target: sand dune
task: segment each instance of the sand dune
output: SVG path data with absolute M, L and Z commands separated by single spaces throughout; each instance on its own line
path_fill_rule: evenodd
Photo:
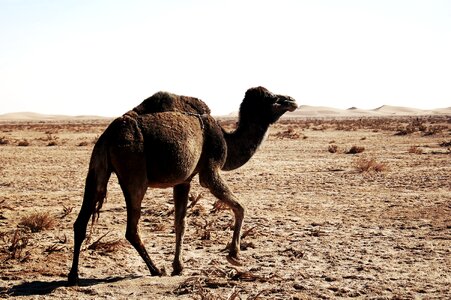
M 423 110 L 414 108 L 397 106 L 384 105 L 378 108 L 365 110 L 356 107 L 352 107 L 345 110 L 329 107 L 319 106 L 301 105 L 296 111 L 286 114 L 286 117 L 330 117 L 377 116 L 409 116 L 432 115 L 451 115 L 451 107 L 428 110 Z M 42 114 L 30 112 L 18 112 L 14 113 L 9 113 L 0 115 L 0 120 L 68 120 L 99 119 L 108 119 L 109 117 L 86 115 L 75 116 Z M 233 112 L 227 115 L 227 117 L 237 117 L 239 113 Z

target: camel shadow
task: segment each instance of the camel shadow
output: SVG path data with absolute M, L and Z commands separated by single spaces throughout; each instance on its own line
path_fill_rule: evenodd
M 57 280 L 48 282 L 44 281 L 38 281 L 26 282 L 16 285 L 12 287 L 8 290 L 7 294 L 11 296 L 24 296 L 43 295 L 47 295 L 51 293 L 58 288 L 63 287 L 69 287 L 67 280 Z M 143 276 L 135 276 L 123 276 L 111 277 L 95 279 L 80 279 L 78 286 L 83 287 L 93 286 L 98 284 L 109 283 L 113 283 L 125 280 L 135 279 Z

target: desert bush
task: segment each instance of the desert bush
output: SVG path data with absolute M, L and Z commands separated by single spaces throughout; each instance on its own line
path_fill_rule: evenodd
M 328 151 L 331 153 L 336 153 L 338 150 L 338 146 L 334 144 L 328 146 Z
M 55 146 L 59 144 L 55 141 L 51 141 L 46 145 L 49 146 Z
M 291 139 L 298 139 L 302 136 L 291 126 L 286 129 L 287 130 L 281 131 L 276 133 L 275 136 L 280 139 L 286 139 L 284 138 Z
M 357 146 L 353 146 L 345 153 L 350 154 L 356 154 L 361 153 L 366 149 L 363 147 Z
M 374 172 L 380 172 L 387 171 L 388 167 L 385 163 L 381 163 L 377 162 L 374 158 L 360 158 L 355 161 L 354 165 L 355 169 L 361 173 Z
M 411 146 L 408 151 L 409 153 L 418 154 L 423 154 L 423 150 L 418 146 Z
M 58 245 L 58 243 L 55 243 L 47 247 L 44 251 L 44 253 L 47 253 L 49 255 L 56 252 L 63 252 L 66 247 L 63 245 Z
M 87 141 L 83 141 L 79 143 L 78 146 L 88 146 L 88 142 Z
M 447 126 L 436 125 L 432 126 L 432 125 L 423 131 L 423 136 L 430 136 L 442 133 L 445 130 L 447 130 Z
M 6 209 L 13 210 L 12 207 L 8 206 L 6 203 L 6 199 L 2 199 L 4 200 L 0 200 L 0 210 Z
M 28 228 L 33 232 L 41 232 L 39 231 L 50 229 L 54 227 L 56 223 L 55 219 L 48 212 L 45 212 L 41 213 L 35 213 L 22 217 L 18 225 Z
M 60 218 L 62 219 L 69 215 L 73 210 L 75 208 L 72 206 L 67 207 L 63 205 L 63 210 L 62 214 Z
M 18 146 L 22 146 L 23 147 L 31 145 L 29 144 L 31 143 L 27 140 L 26 139 L 22 140 L 18 142 Z
M 5 145 L 9 144 L 9 140 L 4 136 L 2 137 L 0 137 L 0 145 Z
M 108 232 L 102 236 L 90 245 L 88 247 L 89 250 L 98 251 L 103 254 L 115 252 L 119 250 L 124 247 L 125 243 L 124 241 L 118 239 L 114 240 L 106 241 L 101 241 L 111 232 Z
M 173 292 L 177 295 L 183 295 L 187 294 L 199 296 L 195 298 L 198 298 L 202 300 L 214 300 L 219 298 L 203 286 L 208 285 L 205 279 L 198 277 L 190 277 L 181 283 Z M 235 299 L 237 298 L 232 298 Z
M 446 142 L 448 141 L 444 141 L 440 143 L 439 142 L 439 146 L 444 147 L 451 147 L 451 139 L 450 141 Z
M 2 233 L 1 237 L 3 241 L 6 245 L 1 252 L 7 256 L 5 260 L 12 259 L 16 259 L 22 262 L 27 260 L 31 254 L 28 252 L 24 252 L 25 247 L 28 245 L 29 239 L 28 235 L 24 230 L 20 229 L 16 229 L 13 233 Z

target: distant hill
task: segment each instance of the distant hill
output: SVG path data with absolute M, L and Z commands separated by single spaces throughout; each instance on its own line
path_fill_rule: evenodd
M 31 120 L 29 121 L 36 120 L 75 120 L 96 119 L 110 119 L 107 117 L 98 116 L 84 115 L 75 116 L 61 115 L 56 115 L 42 114 L 31 112 L 17 112 L 13 113 L 9 113 L 0 115 L 0 120 L 24 120 L 22 121 Z
M 423 110 L 414 108 L 395 106 L 386 105 L 373 109 L 366 110 L 355 107 L 353 107 L 346 109 L 340 109 L 328 107 L 318 106 L 301 105 L 298 109 L 293 112 L 289 112 L 284 115 L 284 117 L 341 117 L 377 116 L 409 116 L 432 115 L 451 115 L 451 107 L 428 110 Z M 73 116 L 63 115 L 56 115 L 42 114 L 30 112 L 17 112 L 0 115 L 0 120 L 20 120 L 24 121 L 29 120 L 76 120 L 99 119 L 112 119 L 111 117 L 107 117 L 88 115 Z M 221 117 L 237 117 L 239 112 L 233 112 L 229 114 Z
M 284 115 L 287 117 L 310 117 L 314 116 L 323 117 L 327 117 L 340 116 L 344 117 L 363 116 L 409 116 L 432 115 L 451 115 L 451 107 L 431 110 L 423 110 L 414 108 L 395 106 L 384 105 L 375 109 L 371 109 L 367 110 L 354 107 L 349 108 L 345 110 L 327 107 L 302 105 L 295 111 Z

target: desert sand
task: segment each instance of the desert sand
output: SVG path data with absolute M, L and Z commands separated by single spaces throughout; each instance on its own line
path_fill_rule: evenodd
M 385 107 L 367 114 L 354 115 L 358 109 L 342 111 L 326 108 L 327 113 L 312 109 L 303 114 L 302 108 L 272 127 L 267 140 L 248 164 L 238 170 L 222 173 L 246 209 L 241 254 L 243 266 L 234 266 L 227 263 L 225 249 L 231 238 L 232 211 L 214 209 L 215 198 L 194 182 L 192 198 L 199 201 L 188 210 L 184 249 L 185 270 L 181 276 L 151 277 L 143 261 L 125 239 L 125 204 L 115 176 L 110 179 L 108 198 L 82 252 L 80 264 L 81 286 L 67 287 L 66 280 L 72 257 L 72 225 L 80 208 L 89 159 L 93 144 L 111 120 L 71 119 L 62 116 L 41 119 L 37 116 L 2 116 L 0 127 L 0 298 L 51 299 L 329 299 L 352 298 L 375 299 L 449 299 L 451 294 L 451 114 L 447 108 L 424 114 L 417 111 L 403 112 L 401 108 Z M 144 200 L 140 225 L 141 236 L 152 259 L 170 275 L 175 242 L 173 229 L 172 194 L 170 189 L 149 189 Z M 221 122 L 232 130 L 235 119 L 227 118 Z

